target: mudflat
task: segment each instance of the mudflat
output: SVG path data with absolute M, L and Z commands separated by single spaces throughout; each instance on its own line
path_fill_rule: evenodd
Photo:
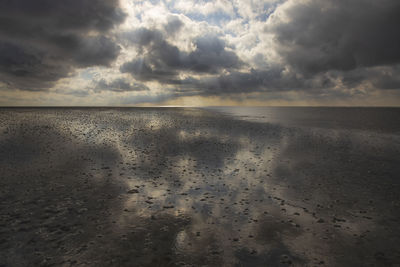
M 0 114 L 0 266 L 400 266 L 400 135 L 398 131 L 344 127 L 314 127 L 242 120 L 210 110 L 185 108 L 1 108 Z

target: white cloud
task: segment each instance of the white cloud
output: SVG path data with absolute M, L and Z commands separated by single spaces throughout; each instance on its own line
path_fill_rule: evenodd
M 235 17 L 235 12 L 234 7 L 231 1 L 225 0 L 208 1 L 184 0 L 178 0 L 173 3 L 173 8 L 185 14 L 199 14 L 207 16 L 214 14 L 222 14 L 226 15 L 230 17 Z

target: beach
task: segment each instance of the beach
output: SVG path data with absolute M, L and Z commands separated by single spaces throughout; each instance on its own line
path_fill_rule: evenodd
M 346 110 L 332 111 L 316 108 L 302 113 L 301 108 L 275 109 L 273 114 L 290 114 L 280 116 L 261 113 L 246 115 L 205 108 L 0 108 L 0 266 L 400 266 L 400 152 L 399 109 Z M 320 114 L 318 119 L 311 114 Z

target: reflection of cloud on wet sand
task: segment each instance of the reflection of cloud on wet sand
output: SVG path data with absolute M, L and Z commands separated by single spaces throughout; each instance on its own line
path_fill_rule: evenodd
M 49 245 L 40 253 L 29 252 L 39 245 L 24 238 L 24 260 L 59 264 L 63 261 L 102 265 L 128 265 L 162 266 L 169 265 L 250 266 L 271 265 L 275 266 L 324 264 L 331 265 L 340 264 L 345 265 L 362 263 L 365 249 L 378 264 L 395 262 L 395 235 L 390 239 L 385 252 L 377 251 L 376 238 L 390 234 L 377 227 L 379 214 L 387 216 L 397 213 L 383 213 L 376 209 L 385 202 L 381 189 L 376 192 L 360 179 L 369 173 L 369 182 L 375 179 L 381 167 L 372 164 L 369 158 L 359 156 L 390 157 L 396 152 L 382 143 L 364 146 L 359 144 L 373 139 L 360 139 L 344 132 L 312 131 L 234 120 L 204 111 L 193 109 L 57 109 L 56 116 L 54 110 L 39 110 L 23 113 L 8 110 L 1 112 L 2 124 L 9 122 L 12 113 L 16 122 L 9 127 L 13 134 L 3 133 L 0 153 L 14 152 L 19 162 L 3 157 L 3 165 L 21 165 L 22 171 L 4 170 L 8 187 L 2 190 L 2 198 L 9 196 L 8 211 L 21 209 L 23 202 L 11 203 L 22 195 L 38 209 L 56 206 L 63 207 L 59 216 L 51 214 L 45 220 L 54 233 L 47 241 Z M 43 221 L 34 214 L 27 214 L 27 225 L 36 225 L 25 230 L 33 240 L 47 233 L 35 224 Z M 15 177 L 13 187 L 25 190 L 18 181 L 35 188 L 39 186 L 33 180 L 41 181 L 39 196 L 18 192 L 19 196 L 11 194 L 11 177 Z M 7 253 L 17 255 L 17 239 L 10 239 L 12 228 L 0 235 L 7 240 L 3 248 Z M 37 161 L 38 170 L 32 171 L 31 159 L 26 157 L 22 149 L 38 151 L 33 158 Z M 50 205 L 51 187 L 48 182 L 54 176 L 58 176 L 56 196 Z M 17 128 L 22 120 L 24 134 L 35 141 L 28 144 Z M 350 193 L 362 184 L 364 189 L 358 189 L 359 203 L 354 203 L 356 197 Z M 388 172 L 396 173 L 395 162 L 388 162 Z M 350 249 L 359 255 L 352 258 L 344 254 Z M 61 241 L 64 250 L 51 249 Z M 7 219 L 19 222 L 16 213 Z M 32 180 L 23 181 L 28 172 Z M 383 225 L 393 227 L 390 220 Z M 6 262 L 12 262 L 12 258 L 5 258 Z M 395 201 L 395 196 L 385 196 Z M 369 200 L 377 201 L 371 206 Z M 19 151 L 16 146 L 22 145 Z

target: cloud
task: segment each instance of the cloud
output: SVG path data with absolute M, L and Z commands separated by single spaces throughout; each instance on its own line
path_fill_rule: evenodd
M 260 20 L 264 19 L 270 15 L 275 9 L 278 3 L 281 3 L 285 1 L 283 0 L 233 0 L 234 4 L 237 11 L 240 16 L 245 19 L 256 20 Z
M 262 92 L 309 91 L 315 94 L 343 96 L 353 94 L 355 88 L 372 89 L 400 89 L 399 71 L 400 55 L 400 38 L 397 33 L 397 27 L 400 23 L 400 3 L 388 0 L 382 1 L 324 1 L 320 0 L 294 1 L 290 0 L 279 6 L 265 23 L 264 30 L 260 35 L 266 34 L 272 41 L 270 49 L 278 56 L 279 60 L 260 54 L 255 56 L 269 61 L 261 68 L 253 68 L 249 70 L 237 70 L 226 67 L 227 72 L 219 73 L 212 77 L 207 76 L 199 78 L 187 77 L 175 82 L 180 92 L 195 91 L 201 95 L 213 95 L 239 93 Z M 203 50 L 218 51 L 218 43 L 212 45 L 213 49 L 208 48 Z M 211 60 L 205 60 L 211 64 L 216 64 Z
M 337 74 L 343 84 L 350 88 L 353 88 L 362 84 L 367 84 L 364 86 L 369 86 L 378 89 L 400 89 L 400 65 L 396 65 L 394 66 L 383 66 L 364 68 L 358 68 L 351 71 L 343 72 Z
M 327 75 L 305 78 L 278 66 L 274 66 L 267 70 L 252 69 L 249 71 L 235 71 L 225 74 L 209 77 L 203 77 L 198 79 L 191 77 L 176 82 L 177 91 L 182 93 L 182 95 L 186 95 L 195 93 L 199 95 L 217 95 L 241 93 L 266 92 L 278 92 L 294 90 L 306 90 L 323 89 L 333 87 L 335 84 L 333 78 Z
M 108 82 L 104 79 L 95 82 L 94 91 L 98 92 L 105 91 L 121 92 L 134 91 L 148 91 L 149 89 L 146 85 L 138 83 L 131 83 L 127 80 L 123 78 L 118 78 L 109 82 Z
M 51 64 L 43 61 L 43 57 L 46 57 L 45 52 L 35 48 L 25 48 L 16 44 L 1 42 L 0 40 L 0 79 L 6 82 L 9 88 L 16 87 L 29 90 L 41 90 L 43 86 L 44 88 L 50 87 L 52 83 L 63 77 L 67 76 L 71 69 L 69 65 L 60 65 L 54 68 Z
M 188 69 L 192 71 L 199 72 L 216 73 L 223 69 L 228 69 L 228 70 L 240 68 L 243 64 L 243 63 L 234 52 L 226 49 L 226 45 L 224 41 L 216 36 L 212 34 L 201 36 L 195 39 L 194 44 L 196 48 L 194 51 L 190 52 L 184 60 L 184 66 Z
M 266 33 L 272 34 L 275 44 L 275 48 L 284 61 L 299 72 L 311 74 L 332 70 L 347 71 L 362 67 L 369 67 L 396 64 L 400 62 L 400 36 L 397 31 L 400 24 L 400 2 L 395 0 L 376 1 L 372 0 L 354 0 L 350 1 L 340 0 L 322 0 L 294 1 L 290 0 L 278 8 L 265 26 Z
M 289 0 L 283 3 L 279 1 L 266 1 L 262 3 L 234 3 L 244 7 L 238 14 L 256 20 L 248 22 L 248 30 L 260 29 L 261 11 L 268 10 L 270 15 L 265 18 L 264 31 L 250 33 L 255 37 L 253 42 L 262 42 L 269 38 L 270 45 L 265 53 L 255 45 L 250 46 L 256 53 L 251 58 L 253 62 L 245 62 L 236 54 L 240 51 L 234 47 L 228 47 L 223 37 L 210 33 L 201 35 L 192 39 L 192 51 L 187 51 L 172 43 L 168 38 L 180 31 L 184 24 L 176 16 L 173 21 L 180 26 L 170 28 L 169 23 L 161 29 L 142 27 L 124 35 L 138 51 L 138 56 L 120 66 L 120 72 L 129 73 L 136 79 L 143 81 L 157 81 L 161 84 L 173 85 L 183 95 L 195 92 L 201 95 L 212 95 L 253 92 L 302 90 L 326 93 L 326 89 L 351 88 L 363 85 L 373 86 L 377 88 L 398 88 L 398 82 L 392 71 L 387 71 L 400 61 L 400 39 L 396 33 L 396 26 L 399 21 L 399 4 L 394 1 L 385 0 L 380 2 L 355 0 L 351 1 L 316 0 L 298 1 Z M 241 46 L 241 55 L 249 55 L 246 46 Z M 373 68 L 380 66 L 388 66 L 384 72 Z M 266 53 L 277 55 L 274 59 Z M 246 16 L 242 14 L 247 6 Z M 242 24 L 247 22 L 238 20 Z M 270 9 L 279 6 L 274 10 Z
M 180 20 L 178 16 L 174 16 L 172 15 L 167 18 L 168 20 L 167 25 L 166 23 L 164 27 L 166 34 L 170 35 L 174 35 L 179 32 L 184 25 L 184 23 Z
M 166 92 L 168 93 L 163 92 L 165 93 L 150 94 L 136 95 L 122 98 L 121 104 L 126 105 L 132 105 L 144 103 L 159 103 L 180 97 L 182 95 Z
M 200 36 L 194 39 L 192 44 L 196 48 L 190 52 L 182 51 L 176 46 L 167 41 L 165 35 L 162 31 L 155 29 L 140 28 L 125 35 L 126 37 L 138 50 L 139 55 L 130 61 L 123 64 L 120 69 L 122 73 L 129 73 L 136 79 L 145 81 L 154 80 L 166 83 L 175 83 L 177 77 L 180 72 L 184 72 L 202 74 L 217 74 L 224 70 L 238 69 L 244 64 L 234 52 L 227 49 L 226 43 L 218 37 L 212 34 Z
M 10 88 L 17 88 L 23 90 L 45 90 L 53 86 L 55 82 L 61 78 L 70 76 L 76 68 L 99 65 L 108 66 L 117 58 L 120 48 L 108 33 L 117 25 L 123 22 L 125 14 L 119 7 L 118 0 L 72 0 L 67 2 L 55 0 L 40 0 L 36 1 L 24 0 L 17 0 L 13 1 L 1 1 L 0 6 L 0 78 L 8 82 Z
M 235 16 L 235 12 L 234 7 L 231 1 L 226 0 L 206 1 L 198 1 L 194 0 L 188 1 L 189 0 L 181 1 L 183 0 L 178 0 L 173 2 L 173 6 L 175 10 L 182 12 L 189 15 L 194 15 L 198 17 L 199 15 L 204 16 L 217 15 L 231 17 Z
M 78 95 L 90 102 L 102 99 L 121 99 L 128 95 L 132 96 L 132 103 L 166 101 L 184 96 L 208 96 L 229 97 L 249 95 L 283 95 L 298 93 L 307 96 L 313 95 L 313 99 L 334 97 L 356 97 L 362 95 L 396 94 L 392 91 L 400 88 L 400 38 L 397 27 L 400 23 L 400 2 L 396 0 L 271 0 L 171 1 L 89 0 L 72 0 L 67 2 L 59 0 L 16 0 L 0 2 L 0 90 L 3 95 L 17 89 L 29 91 L 45 91 L 41 95 L 54 93 L 65 96 L 71 89 L 71 96 Z

